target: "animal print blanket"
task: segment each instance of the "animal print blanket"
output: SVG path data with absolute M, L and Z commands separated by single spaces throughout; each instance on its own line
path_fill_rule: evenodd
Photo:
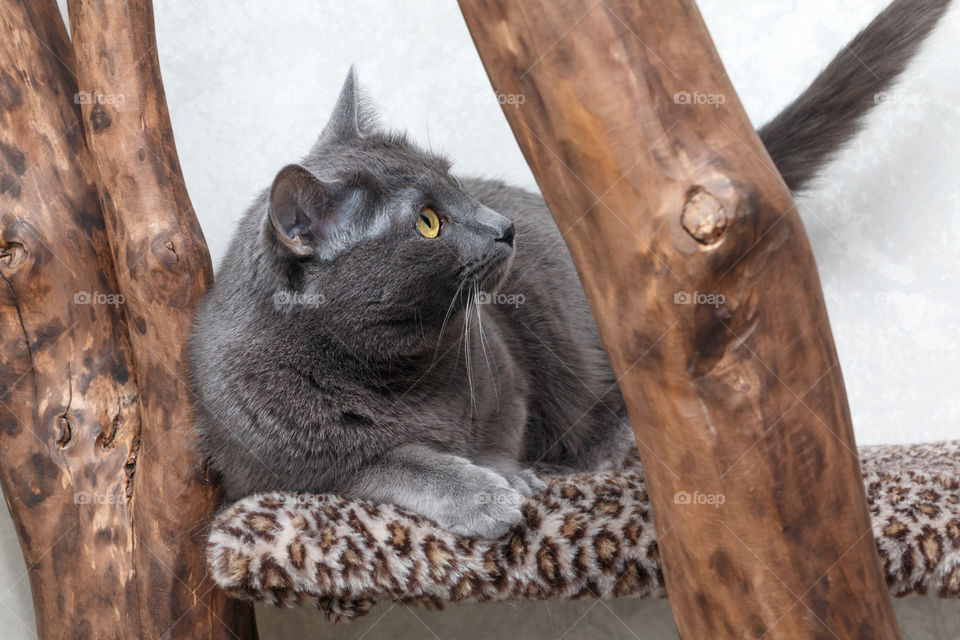
M 427 520 L 394 507 L 324 495 L 270 493 L 249 496 L 225 508 L 214 521 L 208 540 L 208 565 L 216 584 L 237 598 L 288 606 L 312 601 L 333 620 L 353 619 L 366 613 L 377 600 L 392 599 L 440 607 L 444 602 L 632 596 L 665 596 L 650 508 L 640 463 L 634 460 L 620 471 L 551 478 L 547 489 L 524 504 L 525 521 L 499 540 L 464 539 L 440 529 Z M 873 446 L 861 448 L 862 470 L 876 538 L 892 596 L 926 592 L 944 597 L 960 597 L 960 441 L 902 446 Z

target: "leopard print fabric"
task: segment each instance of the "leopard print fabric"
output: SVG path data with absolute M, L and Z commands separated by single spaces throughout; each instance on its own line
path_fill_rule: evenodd
M 390 599 L 439 607 L 445 602 L 630 596 L 655 597 L 665 596 L 650 508 L 639 461 L 633 461 L 620 471 L 551 478 L 547 489 L 524 505 L 525 521 L 499 540 L 464 539 L 440 529 L 427 520 L 394 507 L 344 499 L 336 496 L 274 493 L 249 496 L 222 510 L 211 527 L 207 553 L 210 572 L 218 585 L 236 598 L 288 606 L 312 601 L 334 621 L 361 617 L 379 600 Z M 960 597 L 960 441 L 918 445 L 864 447 L 861 451 L 862 468 L 875 535 L 892 595 L 930 593 L 945 597 Z

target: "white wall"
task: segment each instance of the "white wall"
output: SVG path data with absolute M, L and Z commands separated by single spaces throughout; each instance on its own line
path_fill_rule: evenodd
M 292 0 L 239 0 L 229 3 L 168 0 L 155 3 L 159 48 L 167 94 L 185 178 L 215 260 L 222 256 L 235 221 L 256 193 L 269 184 L 275 171 L 305 152 L 323 125 L 349 64 L 356 63 L 360 78 L 381 106 L 384 120 L 454 158 L 459 172 L 501 177 L 529 187 L 534 184 L 498 106 L 454 1 Z M 955 389 L 960 362 L 960 300 L 956 291 L 960 269 L 960 182 L 955 168 L 960 157 L 960 96 L 955 43 L 960 36 L 960 8 L 952 9 L 889 102 L 878 107 L 868 128 L 799 202 L 817 256 L 860 444 L 959 438 Z M 702 0 L 701 8 L 739 95 L 754 122 L 760 125 L 796 95 L 845 42 L 886 4 L 886 0 L 795 0 L 791 2 Z M 458 637 L 468 624 L 477 634 L 498 620 L 516 630 L 520 620 L 538 622 L 548 638 L 561 635 L 560 621 L 574 622 L 582 606 L 559 603 L 495 607 L 419 615 L 443 637 Z M 4 511 L 0 520 L 0 635 L 9 638 L 33 638 L 29 590 L 13 527 Z M 589 625 L 655 638 L 673 637 L 665 606 L 651 602 L 635 610 L 632 606 L 594 607 L 566 637 L 582 637 Z M 960 605 L 916 598 L 896 605 L 910 638 L 958 638 Z M 430 634 L 403 607 L 396 607 L 377 627 L 410 629 L 407 638 Z M 284 620 L 313 629 L 324 627 L 316 614 L 305 610 Z M 376 619 L 372 617 L 358 626 L 339 628 L 336 637 L 356 637 Z

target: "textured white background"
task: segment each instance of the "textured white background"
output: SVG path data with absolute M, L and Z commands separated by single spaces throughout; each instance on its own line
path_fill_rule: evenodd
M 184 175 L 215 261 L 222 256 L 235 221 L 258 191 L 268 185 L 277 169 L 304 154 L 323 125 L 348 67 L 353 62 L 388 124 L 408 129 L 417 140 L 451 156 L 459 172 L 501 177 L 526 187 L 534 184 L 495 99 L 454 1 L 236 1 L 231 3 L 157 0 L 155 8 L 160 58 Z M 888 101 L 871 115 L 868 128 L 799 202 L 816 253 L 860 444 L 959 438 L 955 389 L 960 361 L 960 303 L 958 299 L 960 223 L 960 105 L 956 45 L 960 35 L 960 10 L 953 8 Z M 887 0 L 741 0 L 701 0 L 701 8 L 730 75 L 751 118 L 759 126 L 799 93 L 821 68 Z M 505 633 L 526 637 L 615 637 L 670 638 L 674 634 L 665 603 L 618 603 L 562 603 L 453 608 L 439 614 L 394 607 L 375 625 L 385 607 L 364 621 L 332 632 L 335 637 L 432 637 L 497 637 Z M 4 510 L 0 516 L 0 638 L 34 638 L 29 589 L 13 526 Z M 908 638 L 960 638 L 960 607 L 922 597 L 896 604 Z M 331 633 L 314 613 L 262 612 L 265 638 Z

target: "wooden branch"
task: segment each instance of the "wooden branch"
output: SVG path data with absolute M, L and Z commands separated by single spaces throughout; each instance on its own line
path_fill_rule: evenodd
M 195 307 L 213 278 L 209 255 L 182 178 L 159 70 L 151 1 L 70 0 L 69 9 L 79 86 L 85 97 L 82 109 L 117 275 L 132 330 L 130 335 L 139 381 L 142 440 L 134 482 L 135 557 L 139 593 L 149 595 L 140 601 L 138 612 L 144 637 L 223 638 L 254 634 L 250 608 L 229 600 L 206 579 L 204 551 L 205 531 L 219 496 L 197 451 L 193 423 L 193 396 L 187 384 L 185 347 Z
M 137 393 L 124 314 L 116 296 L 116 283 L 77 107 L 69 41 L 56 4 L 51 0 L 24 3 L 0 2 L 0 276 L 0 476 L 27 565 L 40 638 L 134 637 L 138 635 L 131 478 L 139 444 Z
M 116 149 L 115 162 L 128 162 L 135 170 L 123 174 L 124 190 L 104 189 L 103 200 L 111 205 L 110 229 L 106 231 L 78 103 L 87 103 L 95 136 L 110 124 L 90 92 L 78 92 L 73 77 L 74 57 L 57 5 L 50 0 L 22 3 L 0 1 L 0 241 L 0 364 L 0 478 L 28 566 L 40 638 L 111 637 L 255 638 L 251 608 L 233 604 L 206 582 L 202 530 L 214 509 L 214 488 L 205 481 L 192 438 L 189 397 L 184 386 L 182 344 L 196 299 L 210 279 L 209 258 L 183 190 L 166 199 L 179 175 L 167 120 L 145 115 L 142 134 L 163 139 L 155 148 L 174 157 L 170 165 Z M 122 248 L 119 289 L 108 237 Z M 133 209 L 144 214 L 118 220 L 117 208 Z M 158 71 L 144 80 L 147 86 L 161 87 Z M 151 171 L 154 179 L 143 189 L 141 171 Z M 163 110 L 162 88 L 155 96 Z
M 844 389 L 812 252 L 791 198 L 740 105 L 693 1 L 563 0 L 531 6 L 522 0 L 460 0 L 461 7 L 496 92 L 525 98 L 503 102 L 504 111 L 572 253 L 629 408 L 649 484 L 670 601 L 681 637 L 692 639 L 746 637 L 789 638 L 840 637 L 899 638 L 872 535 Z

